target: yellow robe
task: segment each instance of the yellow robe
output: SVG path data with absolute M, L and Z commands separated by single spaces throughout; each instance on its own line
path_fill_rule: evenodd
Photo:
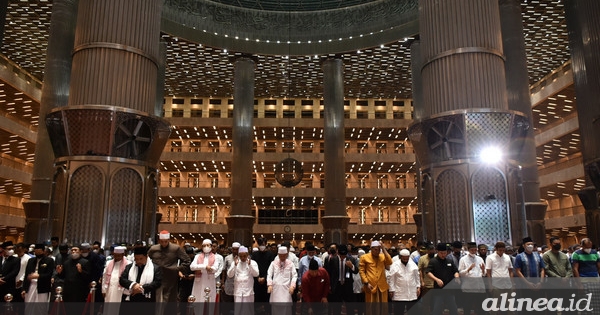
M 392 265 L 392 257 L 386 252 L 385 254 L 380 253 L 378 257 L 375 257 L 371 254 L 362 255 L 359 262 L 359 271 L 363 284 L 368 283 L 374 288 L 371 292 L 368 288 L 368 284 L 364 286 L 365 296 L 365 302 L 387 302 L 387 292 L 389 288 L 386 278 L 386 266 Z

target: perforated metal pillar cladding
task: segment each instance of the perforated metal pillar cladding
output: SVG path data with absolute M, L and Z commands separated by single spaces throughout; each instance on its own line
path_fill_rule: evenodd
M 508 205 L 505 176 L 499 170 L 492 167 L 483 167 L 476 171 L 472 177 L 473 218 L 475 234 L 474 233 L 476 243 L 493 244 L 499 241 L 511 241 L 511 236 L 510 232 L 511 224 L 508 209 Z
M 104 244 L 112 244 L 118 242 L 126 242 L 131 243 L 143 236 L 145 238 L 153 234 L 154 212 L 155 208 L 145 209 L 145 206 L 155 204 L 152 200 L 145 200 L 157 197 L 156 195 L 143 193 L 146 186 L 146 191 L 155 191 L 157 186 L 147 187 L 156 184 L 151 175 L 145 182 L 146 167 L 137 165 L 125 166 L 121 163 L 114 163 L 103 161 L 79 161 L 66 163 L 66 168 L 74 171 L 69 178 L 67 171 L 59 170 L 55 177 L 56 193 L 61 195 L 64 191 L 68 192 L 66 207 L 61 207 L 61 198 L 57 195 L 52 195 L 57 202 L 53 204 L 52 209 L 53 227 L 54 235 L 62 235 L 70 243 L 74 243 L 100 241 Z M 66 218 L 64 226 L 60 224 L 62 217 Z
M 468 204 L 467 185 L 465 176 L 458 171 L 450 169 L 440 173 L 436 180 L 435 191 L 435 204 L 436 240 L 446 241 L 461 240 L 469 239 L 470 233 L 470 228 L 469 215 L 470 208 Z

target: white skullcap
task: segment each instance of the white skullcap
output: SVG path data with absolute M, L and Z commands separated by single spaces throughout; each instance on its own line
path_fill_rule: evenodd
M 184 246 L 190 246 L 192 245 L 188 242 L 184 243 Z
M 123 254 L 125 251 L 126 247 L 120 246 L 118 246 L 114 248 L 113 253 L 118 254 Z
M 162 230 L 159 235 L 159 239 L 162 240 L 166 240 L 170 239 L 170 233 L 168 231 L 164 230 Z
M 248 253 L 248 248 L 244 246 L 240 246 L 239 249 L 239 253 Z
M 232 248 L 240 248 L 241 244 L 239 242 L 236 242 L 232 243 Z
M 202 245 L 206 245 L 207 244 L 212 245 L 212 241 L 209 239 L 204 239 L 202 243 Z
M 401 256 L 410 256 L 410 254 L 409 250 L 405 249 L 402 249 L 399 254 Z
M 290 252 L 295 252 L 295 250 L 293 246 L 290 246 Z
M 377 247 L 379 246 L 380 248 L 381 244 L 379 241 L 372 241 L 371 245 L 369 246 L 372 247 Z
M 366 252 L 362 249 L 359 249 L 358 252 L 359 255 L 364 255 L 365 253 Z
M 278 250 L 278 254 L 287 254 L 288 252 L 287 247 L 283 246 L 280 246 Z
M 252 250 L 252 252 L 255 252 L 259 250 L 257 247 L 253 247 Z

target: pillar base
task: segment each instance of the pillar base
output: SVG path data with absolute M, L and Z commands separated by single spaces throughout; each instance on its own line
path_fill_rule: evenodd
M 325 216 L 321 218 L 321 222 L 323 227 L 324 239 L 325 244 L 333 243 L 342 244 L 346 244 L 348 240 L 348 227 L 350 219 L 348 216 Z
M 228 245 L 229 244 L 234 242 L 238 242 L 245 246 L 252 246 L 253 242 L 253 226 L 255 222 L 255 217 L 248 215 L 232 215 L 226 218 L 228 229 L 228 237 L 226 241 Z
M 31 200 L 23 202 L 24 211 L 26 216 L 26 221 L 24 237 L 24 242 L 29 244 L 32 243 L 39 243 L 47 241 L 50 237 L 48 234 L 48 224 L 49 202 L 48 200 Z M 58 239 L 62 239 L 60 235 Z

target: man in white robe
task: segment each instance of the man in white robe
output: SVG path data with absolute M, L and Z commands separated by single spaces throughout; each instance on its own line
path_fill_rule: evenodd
M 258 264 L 249 258 L 248 252 L 248 248 L 241 246 L 238 252 L 238 256 L 234 259 L 234 263 L 230 267 L 227 272 L 228 279 L 233 279 L 233 294 L 235 305 L 235 315 L 248 315 L 253 314 L 254 309 L 252 305 L 254 301 L 254 278 L 259 276 Z
M 202 243 L 202 252 L 195 256 L 190 265 L 190 270 L 195 273 L 195 277 L 192 291 L 192 295 L 196 298 L 196 302 L 194 306 L 195 314 L 204 314 L 206 306 L 209 314 L 213 314 L 216 300 L 216 280 L 222 272 L 223 261 L 219 260 L 216 254 L 212 252 L 212 241 L 206 238 Z M 208 297 L 205 292 L 205 288 L 209 288 L 210 292 Z M 207 297 L 210 304 L 207 306 L 203 305 L 207 301 Z
M 131 262 L 124 258 L 125 248 L 126 247 L 118 246 L 113 249 L 112 258 L 107 264 L 103 272 L 102 285 L 102 293 L 104 297 L 104 310 L 105 314 L 118 314 L 119 310 L 119 306 L 122 299 L 124 288 L 119 283 L 119 279 L 125 268 Z
M 270 293 L 270 303 L 272 303 L 272 314 L 283 315 L 288 315 L 292 313 L 292 295 L 295 289 L 297 281 L 297 272 L 293 263 L 287 259 L 288 255 L 288 248 L 282 245 L 278 250 L 278 256 L 271 264 L 267 272 L 267 279 L 268 293 Z
M 36 244 L 34 250 L 35 257 L 28 260 L 25 270 L 23 284 L 21 294 L 25 302 L 25 314 L 30 315 L 43 315 L 47 314 L 48 310 L 50 294 L 52 287 L 51 281 L 55 268 L 55 263 L 53 259 L 45 255 L 45 248 L 44 244 Z

